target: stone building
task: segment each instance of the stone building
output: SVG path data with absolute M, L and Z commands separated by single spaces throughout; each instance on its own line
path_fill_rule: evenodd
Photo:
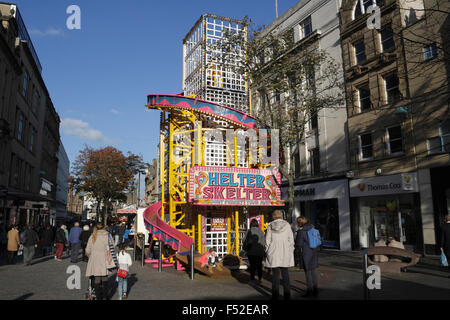
M 448 63 L 433 56 L 444 56 L 444 50 L 436 50 L 436 43 L 442 43 L 446 24 L 448 37 L 448 14 L 432 14 L 432 6 L 440 3 L 435 1 L 363 0 L 344 0 L 340 11 L 341 21 L 341 35 L 346 91 L 350 153 L 350 174 L 353 178 L 349 182 L 352 211 L 352 244 L 354 249 L 371 246 L 380 238 L 391 236 L 402 242 L 406 248 L 417 252 L 436 253 L 437 221 L 441 218 L 436 215 L 436 197 L 431 191 L 433 187 L 433 173 L 440 175 L 448 173 L 449 156 L 445 144 L 445 136 L 448 131 Z M 438 196 L 444 198 L 449 187 L 447 183 Z M 444 180 L 437 179 L 434 186 L 444 186 Z M 380 24 L 370 29 L 372 21 Z M 370 5 L 379 8 L 371 11 Z
M 0 139 L 0 185 L 3 191 L 0 211 L 2 216 L 2 223 L 6 226 L 14 223 L 19 225 L 48 223 L 55 218 L 56 175 L 57 161 L 56 155 L 59 145 L 59 118 L 53 106 L 41 73 L 42 68 L 32 42 L 19 11 L 17 5 L 1 2 L 0 7 L 1 22 L 0 33 L 0 123 L 1 130 Z M 53 138 L 49 139 L 50 134 Z

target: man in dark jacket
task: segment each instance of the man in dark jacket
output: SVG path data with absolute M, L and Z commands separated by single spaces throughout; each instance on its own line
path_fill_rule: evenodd
M 35 253 L 35 249 L 38 247 L 39 239 L 37 234 L 29 224 L 24 232 L 23 247 L 24 265 L 27 266 L 31 265 L 31 262 L 33 258 Z
M 61 259 L 64 249 L 64 248 L 67 243 L 66 237 L 65 234 L 65 225 L 63 225 L 56 231 L 55 240 L 56 248 L 55 259 L 58 261 L 62 261 L 62 259 Z
M 44 258 L 46 256 L 52 252 L 52 250 L 54 235 L 50 225 L 47 224 L 45 229 L 43 230 L 41 240 L 42 238 L 43 253 Z
M 307 293 L 302 297 L 318 296 L 318 287 L 316 271 L 318 267 L 318 248 L 310 248 L 309 244 L 308 233 L 313 227 L 308 221 L 306 217 L 301 216 L 297 218 L 297 222 L 300 229 L 297 232 L 295 244 L 302 256 L 304 270 L 305 270 L 307 286 Z
M 91 232 L 88 225 L 83 226 L 83 230 L 79 237 L 80 241 L 81 241 L 82 253 L 82 260 L 87 262 L 88 261 L 88 257 L 86 255 L 86 249 L 88 241 L 91 235 Z
M 441 235 L 440 248 L 443 253 L 444 251 L 444 253 L 447 258 L 447 262 L 448 260 L 450 263 L 450 216 L 449 214 L 445 219 L 445 223 L 444 224 L 441 228 Z M 449 266 L 448 267 L 450 271 L 450 264 L 449 262 Z

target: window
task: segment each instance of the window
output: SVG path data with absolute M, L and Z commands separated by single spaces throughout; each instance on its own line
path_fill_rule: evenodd
M 314 175 L 318 175 L 320 172 L 320 155 L 319 148 L 315 148 L 311 150 L 310 151 L 310 158 L 311 174 Z
M 29 149 L 32 153 L 34 150 L 34 146 L 36 135 L 36 130 L 33 128 L 32 127 L 30 139 L 30 144 Z
M 302 39 L 306 37 L 312 33 L 312 25 L 311 16 L 309 16 L 309 17 L 303 20 L 300 24 L 301 33 L 301 37 Z
M 392 48 L 395 48 L 395 45 L 393 37 L 393 32 L 391 26 L 392 25 L 386 25 L 380 32 L 381 44 L 382 52 L 385 52 Z
M 424 47 L 423 52 L 424 50 L 424 60 L 427 61 L 433 59 L 437 57 L 437 48 L 435 44 L 431 45 L 429 45 Z
M 362 112 L 371 109 L 370 90 L 369 85 L 367 84 L 364 85 L 358 88 L 358 98 L 359 108 L 359 112 Z
M 355 19 L 364 14 L 367 13 L 370 6 L 376 6 L 374 5 L 382 6 L 384 2 L 384 0 L 358 0 L 354 9 L 354 16 L 353 18 Z
M 396 73 L 384 77 L 385 88 L 386 102 L 387 103 L 392 103 L 398 101 L 400 98 L 399 84 L 399 80 Z
M 355 64 L 359 64 L 365 61 L 366 61 L 365 49 L 365 45 L 363 40 L 361 40 L 353 45 L 354 47 Z
M 373 155 L 372 144 L 372 137 L 371 133 L 367 133 L 369 134 L 363 134 L 359 136 L 359 148 L 360 160 L 363 160 L 372 159 Z
M 24 122 L 24 116 L 22 112 L 19 112 L 19 121 L 18 125 L 17 138 L 19 141 L 23 141 Z
M 310 121 L 310 126 L 311 130 L 319 129 L 318 128 L 318 116 L 316 112 L 315 112 L 311 114 Z
M 40 101 L 40 97 L 38 91 L 36 90 L 34 91 L 33 100 L 32 109 L 34 113 L 38 113 L 37 112 L 39 105 Z
M 427 140 L 428 148 L 428 154 L 435 154 L 445 152 L 450 152 L 450 119 L 448 119 L 442 123 L 440 127 L 440 135 L 436 137 L 433 137 Z
M 25 71 L 24 74 L 22 90 L 22 94 L 25 98 L 27 95 L 28 85 L 29 77 L 28 73 L 29 72 Z
M 392 155 L 395 154 L 403 153 L 403 144 L 401 128 L 400 126 L 395 126 L 386 129 L 386 134 L 387 148 L 388 154 Z

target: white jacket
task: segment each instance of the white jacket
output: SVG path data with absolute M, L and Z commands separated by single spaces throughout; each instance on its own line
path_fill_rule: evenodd
M 117 255 L 118 259 L 119 268 L 124 270 L 129 271 L 129 268 L 132 264 L 132 260 L 130 254 L 126 252 L 119 252 L 118 257 Z
M 289 223 L 281 219 L 278 219 L 270 222 L 267 229 L 265 251 L 266 249 L 266 267 L 270 268 L 283 267 L 294 267 L 294 241 L 292 229 Z

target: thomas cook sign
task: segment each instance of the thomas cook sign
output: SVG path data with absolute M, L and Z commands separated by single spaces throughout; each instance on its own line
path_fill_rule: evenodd
M 417 174 L 415 173 L 407 173 L 387 176 L 350 180 L 350 196 L 353 197 L 368 196 L 392 194 L 418 192 L 417 178 Z

